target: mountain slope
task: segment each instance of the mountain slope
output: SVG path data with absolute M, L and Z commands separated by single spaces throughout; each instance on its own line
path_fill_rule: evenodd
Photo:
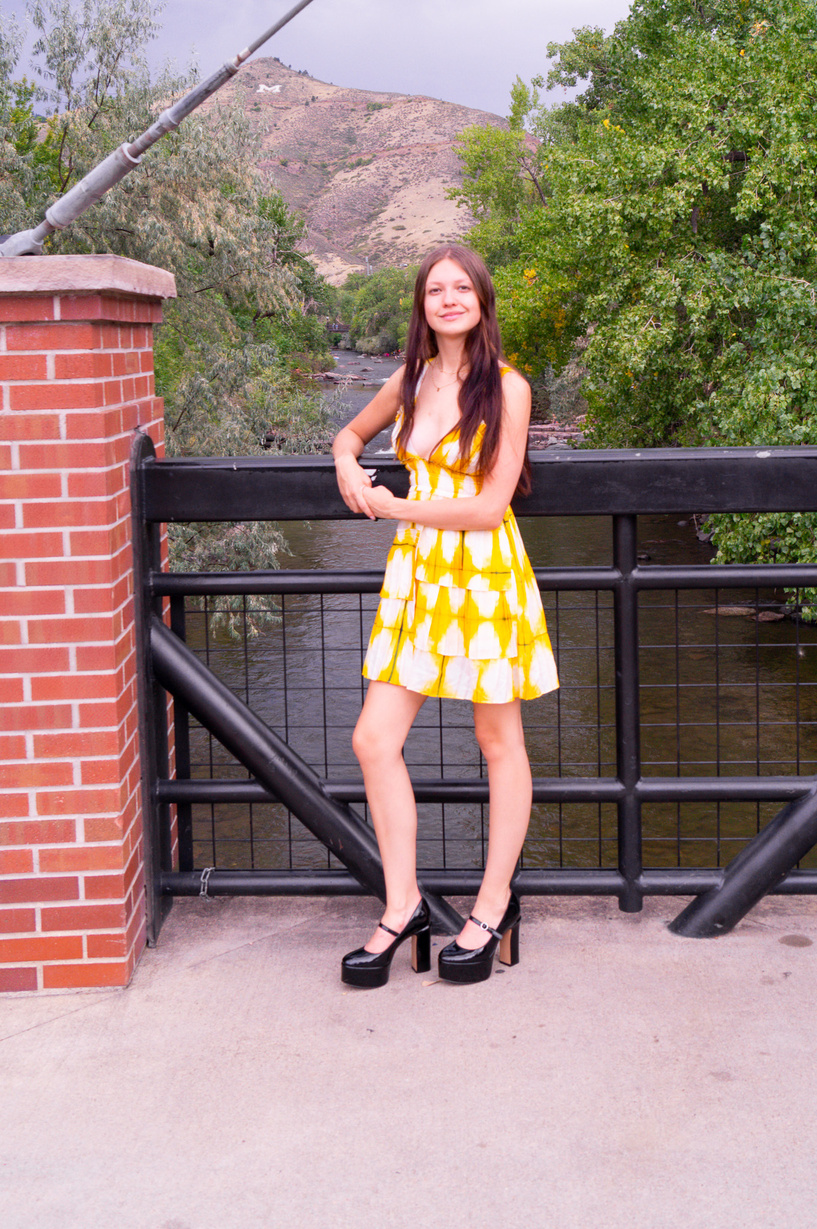
M 250 62 L 219 96 L 241 105 L 262 134 L 264 154 L 261 165 L 288 204 L 304 212 L 309 228 L 309 240 L 318 270 L 334 282 L 342 281 L 349 271 L 365 269 L 367 260 L 373 268 L 416 262 L 437 243 L 460 237 L 472 222 L 468 214 L 445 197 L 449 189 L 461 183 L 461 167 L 454 147 L 457 135 L 466 126 L 476 124 L 506 127 L 506 121 L 489 113 L 433 99 L 336 87 L 287 68 L 276 59 L 263 58 Z

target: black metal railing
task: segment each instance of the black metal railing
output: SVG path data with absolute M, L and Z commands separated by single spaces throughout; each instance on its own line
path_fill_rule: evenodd
M 606 562 L 537 568 L 563 688 L 525 707 L 534 776 L 534 815 L 519 874 L 519 889 L 528 893 L 612 894 L 626 911 L 639 910 L 644 894 L 697 895 L 723 887 L 725 865 L 787 804 L 807 797 L 817 782 L 817 631 L 797 618 L 779 619 L 782 591 L 817 586 L 817 565 L 646 564 L 639 543 L 639 519 L 689 512 L 816 511 L 817 448 L 573 452 L 561 450 L 533 454 L 534 490 L 516 511 L 521 517 L 608 517 L 612 552 Z M 360 666 L 381 580 L 380 572 L 340 568 L 249 573 L 167 574 L 159 569 L 158 526 L 166 521 L 350 521 L 327 458 L 156 459 L 142 437 L 133 460 L 138 576 L 148 701 L 143 705 L 147 795 L 154 810 L 153 875 L 157 917 L 165 895 L 208 892 L 356 892 L 365 890 L 323 837 L 319 843 L 284 802 L 215 737 L 204 698 L 204 721 L 191 721 L 182 676 L 195 668 L 173 648 L 180 643 L 226 683 L 321 780 L 321 790 L 339 807 L 366 802 L 349 741 L 362 696 Z M 419 857 L 425 888 L 441 897 L 476 890 L 485 850 L 487 789 L 468 714 L 460 704 L 427 703 L 405 750 L 420 809 Z M 169 777 L 164 693 L 153 681 L 148 625 L 168 599 L 173 638 L 154 642 L 173 692 L 175 776 Z M 762 889 L 789 892 L 817 892 L 817 873 L 803 848 L 798 866 Z M 407 482 L 401 465 L 375 457 L 379 478 L 400 494 Z M 230 610 L 239 637 L 212 632 L 213 615 L 234 595 Z

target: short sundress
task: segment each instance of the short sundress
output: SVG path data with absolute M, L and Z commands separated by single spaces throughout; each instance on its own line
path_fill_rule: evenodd
M 540 593 L 511 508 L 495 530 L 443 530 L 400 521 L 386 563 L 380 599 L 363 667 L 364 678 L 392 683 L 423 695 L 498 704 L 517 699 L 533 699 L 560 686 Z M 396 451 L 410 472 L 409 500 L 445 499 L 477 495 L 482 484 L 476 465 L 485 425 L 479 426 L 467 460 L 459 460 L 459 434 L 456 426 L 425 459 L 411 452 Z M 395 448 L 402 415 L 398 414 L 392 438 Z

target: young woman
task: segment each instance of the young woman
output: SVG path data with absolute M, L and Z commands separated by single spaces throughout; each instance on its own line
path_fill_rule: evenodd
M 456 982 L 477 982 L 490 976 L 495 949 L 506 964 L 518 963 L 519 903 L 510 886 L 528 827 L 531 805 L 531 773 L 524 742 L 520 703 L 559 686 L 540 597 L 510 506 L 514 493 L 528 491 L 527 438 L 531 399 L 527 381 L 503 361 L 491 279 L 481 259 L 462 245 L 448 245 L 431 252 L 419 269 L 404 363 L 360 414 L 336 436 L 333 449 L 340 492 L 350 510 L 398 522 L 363 671 L 370 684 L 353 738 L 384 867 L 387 900 L 382 920 L 367 944 L 343 958 L 342 977 L 347 984 L 371 987 L 385 984 L 396 948 L 411 937 L 416 971 L 430 968 L 430 923 L 416 877 L 417 808 L 401 749 L 427 695 L 473 701 L 475 733 L 489 772 L 489 844 L 484 876 L 474 910 L 457 939 L 439 953 L 439 977 Z M 357 461 L 367 443 L 392 422 L 395 452 L 412 475 L 408 497 L 402 500 L 372 481 Z

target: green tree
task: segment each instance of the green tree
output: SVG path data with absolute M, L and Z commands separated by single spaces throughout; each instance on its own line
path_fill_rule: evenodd
M 368 276 L 364 274 L 351 273 L 340 289 L 338 295 L 338 311 L 341 318 L 349 327 L 349 338 L 353 347 L 365 353 L 383 353 L 402 348 L 405 343 L 413 298 L 413 290 L 417 266 L 402 268 L 383 268 Z
M 474 125 L 465 129 L 459 136 L 458 151 L 463 167 L 463 185 L 449 192 L 450 197 L 469 210 L 476 220 L 469 237 L 492 268 L 496 268 L 522 256 L 517 231 L 522 219 L 530 209 L 546 206 L 547 192 L 536 142 L 525 129 L 532 112 L 538 111 L 539 97 L 536 87 L 529 89 L 518 76 L 511 90 L 511 109 L 508 128 Z
M 533 106 L 526 124 L 539 139 L 545 201 L 531 201 L 519 218 L 515 236 L 521 255 L 498 272 L 501 317 L 509 349 L 536 372 L 547 361 L 563 365 L 580 338 L 586 338 L 584 390 L 590 403 L 590 443 L 619 446 L 682 444 L 788 444 L 817 442 L 817 371 L 814 358 L 817 219 L 817 147 L 811 82 L 817 72 L 817 19 L 813 0 L 639 0 L 610 36 L 583 29 L 571 43 L 547 49 L 555 61 L 547 84 L 588 83 L 585 93 L 553 114 Z M 721 558 L 815 558 L 815 518 L 720 519 L 715 532 Z
M 12 75 L 18 61 L 24 33 L 14 18 L 0 16 L 0 231 L 11 234 L 31 225 L 30 201 L 43 199 L 57 186 L 56 155 L 50 134 L 43 131 L 42 121 L 34 114 L 35 85 L 26 79 L 14 80 Z
M 301 452 L 326 448 L 331 430 L 319 397 L 294 377 L 291 368 L 311 365 L 311 351 L 328 354 L 325 330 L 316 317 L 324 297 L 318 277 L 302 253 L 306 227 L 258 176 L 258 138 L 241 112 L 212 104 L 187 119 L 151 149 L 140 166 L 66 230 L 49 238 L 49 251 L 72 253 L 110 252 L 165 267 L 175 274 L 179 298 L 167 304 L 155 351 L 157 390 L 165 398 L 168 451 L 220 455 L 275 450 Z M 158 7 L 150 0 L 39 0 L 29 6 L 29 17 L 38 35 L 33 55 L 39 100 L 45 103 L 49 118 L 39 123 L 34 115 L 32 87 L 12 80 L 20 39 L 19 28 L 0 18 L 0 120 L 3 136 L 0 193 L 6 232 L 33 225 L 55 199 L 122 142 L 147 128 L 167 102 L 190 88 L 194 77 L 162 73 L 152 82 L 143 59 L 143 46 L 156 34 Z M 282 540 L 275 529 L 241 527 L 231 533 L 229 561 L 240 565 L 251 545 L 257 565 L 273 565 Z M 217 554 L 224 531 L 215 525 L 171 531 L 173 556 L 194 561 Z

